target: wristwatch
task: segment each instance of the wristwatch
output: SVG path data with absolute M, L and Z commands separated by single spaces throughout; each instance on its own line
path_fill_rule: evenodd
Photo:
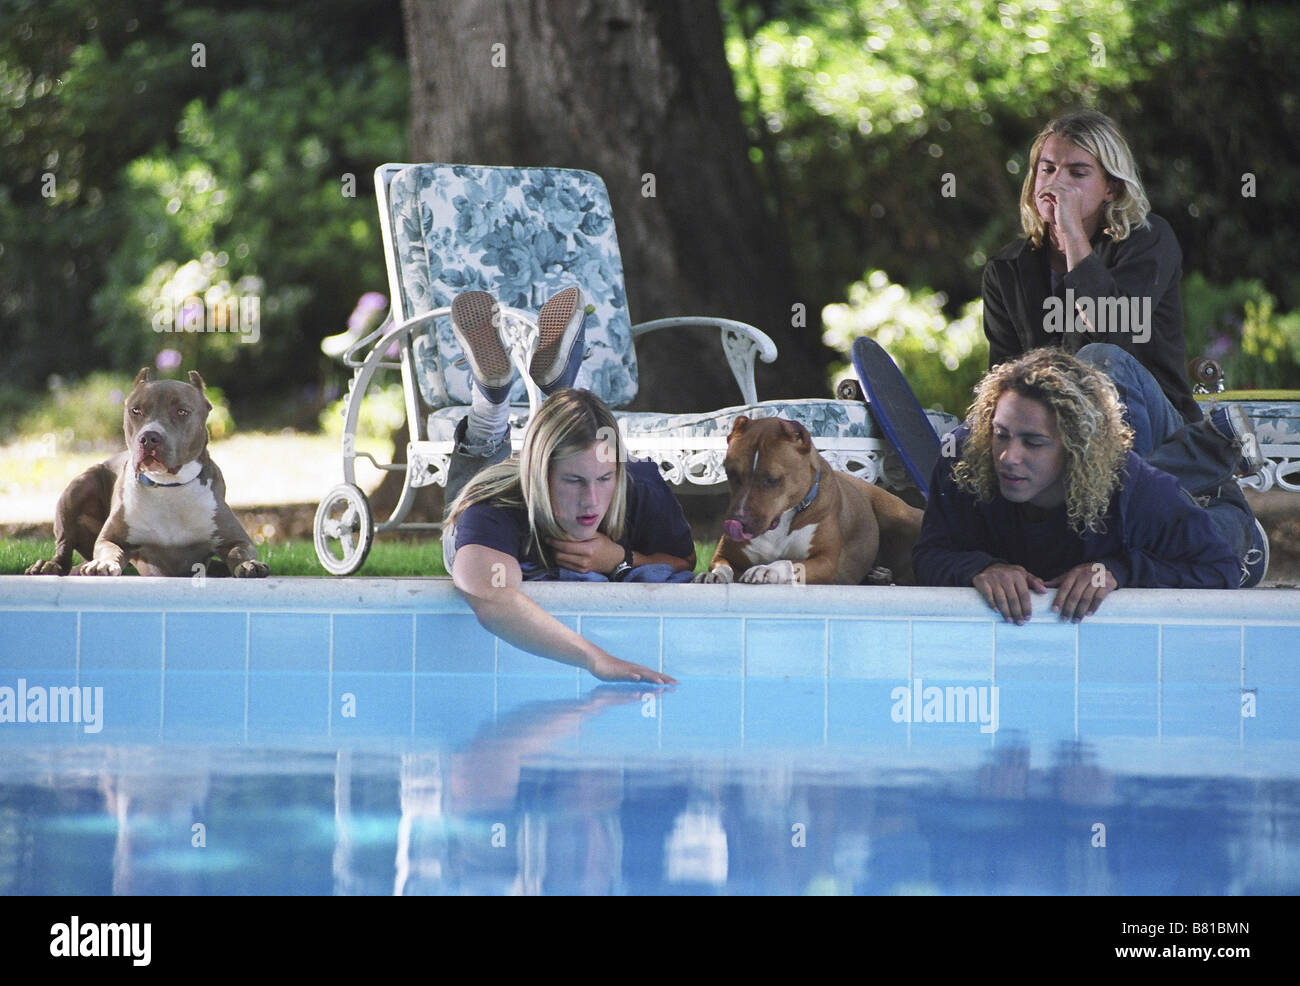
M 609 576 L 610 581 L 617 582 L 621 582 L 633 567 L 633 552 L 631 546 L 625 546 L 624 554 L 624 558 L 613 570 Z

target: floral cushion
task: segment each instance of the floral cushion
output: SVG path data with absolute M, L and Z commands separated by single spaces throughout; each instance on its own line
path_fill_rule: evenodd
M 553 168 L 518 168 L 425 164 L 406 168 L 392 179 L 389 204 L 399 274 L 401 311 L 407 318 L 450 304 L 458 292 L 486 290 L 506 306 L 536 312 L 546 300 L 565 287 L 576 284 L 594 311 L 588 316 L 584 360 L 575 385 L 593 390 L 614 408 L 624 406 L 636 396 L 637 371 L 621 263 L 608 196 L 602 180 L 591 172 Z M 471 375 L 447 319 L 439 319 L 435 327 L 412 340 L 419 384 L 424 400 L 433 408 L 470 403 Z M 517 379 L 511 400 L 524 401 L 523 383 Z
M 1300 445 L 1300 403 L 1280 401 L 1244 401 L 1239 404 L 1250 418 L 1257 437 L 1261 446 L 1280 445 Z

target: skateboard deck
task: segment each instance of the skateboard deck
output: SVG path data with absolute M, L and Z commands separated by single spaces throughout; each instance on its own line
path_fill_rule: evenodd
M 909 385 L 886 350 L 873 340 L 863 337 L 853 343 L 851 357 L 854 370 L 870 405 L 872 414 L 896 452 L 923 497 L 928 501 L 928 486 L 940 454 L 940 441 Z

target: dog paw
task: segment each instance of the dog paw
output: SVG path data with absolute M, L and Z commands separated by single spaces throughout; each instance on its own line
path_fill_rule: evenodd
M 883 586 L 893 584 L 894 578 L 892 571 L 888 568 L 883 566 L 874 566 L 867 574 L 862 584 Z
M 722 564 L 706 572 L 697 574 L 692 581 L 697 583 L 716 584 L 728 584 L 734 582 L 734 572 L 730 565 Z
M 805 580 L 803 576 L 804 566 L 800 563 L 794 563 L 787 559 L 782 559 L 767 564 L 755 566 L 748 569 L 741 575 L 739 581 L 748 584 L 788 584 L 801 583 Z
M 109 561 L 91 561 L 79 566 L 79 570 L 75 570 L 75 574 L 95 576 L 121 576 L 122 568 L 120 564 Z
M 267 577 L 270 573 L 269 566 L 265 563 L 254 559 L 246 561 L 235 567 L 232 574 L 237 578 L 262 578 Z
M 25 570 L 25 574 L 30 575 L 50 575 L 61 576 L 65 574 L 64 570 L 54 558 L 49 560 L 39 560 L 34 563 Z

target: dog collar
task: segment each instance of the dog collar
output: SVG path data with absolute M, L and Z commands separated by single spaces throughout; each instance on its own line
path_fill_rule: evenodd
M 804 498 L 795 508 L 796 514 L 809 507 L 818 495 L 820 479 L 820 466 L 818 466 L 815 476 L 814 483 L 808 493 Z
M 162 483 L 152 480 L 144 473 L 141 472 L 137 474 L 138 482 L 144 486 L 154 488 L 163 488 L 178 487 L 188 485 L 193 479 L 175 483 Z

